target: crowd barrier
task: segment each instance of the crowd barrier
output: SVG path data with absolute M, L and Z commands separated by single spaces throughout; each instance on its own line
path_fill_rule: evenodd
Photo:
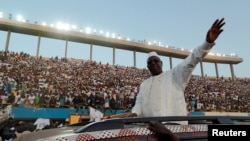
M 81 110 L 80 109 L 78 113 L 76 113 L 76 110 L 71 108 L 42 108 L 16 107 L 12 107 L 11 112 L 10 114 L 15 118 L 23 118 L 21 119 L 28 118 L 46 118 L 61 119 L 65 119 L 69 117 L 70 115 L 75 114 L 79 114 L 88 115 L 88 109 Z M 190 112 L 190 116 L 250 116 L 250 113 L 236 112 Z M 123 110 L 118 110 L 117 109 L 116 114 L 119 114 L 123 112 Z M 110 110 L 106 111 L 106 114 L 110 114 L 109 111 Z

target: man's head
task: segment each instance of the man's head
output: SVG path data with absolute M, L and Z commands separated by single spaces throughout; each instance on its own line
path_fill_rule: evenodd
M 147 67 L 153 76 L 158 75 L 161 73 L 162 73 L 162 62 L 159 56 L 156 52 L 152 51 L 154 52 L 150 52 L 148 55 L 147 63 Z

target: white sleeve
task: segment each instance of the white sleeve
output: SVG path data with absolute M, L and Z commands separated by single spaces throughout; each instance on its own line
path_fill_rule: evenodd
M 142 111 L 142 94 L 143 96 L 142 92 L 143 86 L 143 82 L 140 86 L 140 89 L 138 95 L 137 93 L 135 104 L 133 108 L 132 109 L 132 113 L 136 113 L 138 115 L 136 116 L 141 116 L 143 114 Z
M 216 43 L 211 43 L 205 42 L 200 46 L 199 46 L 193 50 L 191 54 L 190 54 L 179 64 L 174 68 L 172 74 L 173 72 L 174 79 L 176 83 L 180 86 L 180 88 L 184 90 L 186 86 L 193 71 L 198 63 L 207 55 L 210 50 L 215 44 Z

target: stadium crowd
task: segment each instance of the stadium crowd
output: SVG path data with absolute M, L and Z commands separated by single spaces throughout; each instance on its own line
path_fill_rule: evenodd
M 57 58 L 59 57 L 45 58 L 41 56 L 37 58 L 25 53 L 10 52 L 0 51 L 0 101 L 1 107 L 11 104 L 14 106 L 24 105 L 23 106 L 55 108 L 75 108 L 76 112 L 83 107 L 91 106 L 101 110 L 105 114 L 108 109 L 114 115 L 118 109 L 127 110 L 133 106 L 137 94 L 139 90 L 140 83 L 150 75 L 149 70 L 116 65 L 104 64 L 88 60 Z M 184 94 L 186 99 L 187 107 L 187 111 L 205 111 L 250 112 L 250 78 L 235 78 L 235 79 L 220 77 L 221 78 L 211 77 L 204 77 L 192 75 Z
M 130 109 L 134 103 L 138 92 L 140 83 L 150 75 L 149 70 L 122 66 L 98 63 L 94 61 L 86 60 L 58 58 L 58 57 L 53 58 L 33 57 L 26 53 L 8 52 L 0 51 L 0 104 L 1 110 L 9 105 L 16 106 L 21 106 L 41 108 L 43 107 L 50 108 L 75 108 L 77 114 L 80 110 L 78 109 L 89 109 L 86 107 L 91 106 L 97 108 L 105 114 L 108 109 L 114 115 L 118 109 L 126 111 Z M 238 112 L 250 112 L 250 78 L 236 78 L 233 80 L 229 78 L 204 77 L 192 75 L 184 94 L 186 99 L 187 107 L 187 111 L 215 111 Z M 37 130 L 36 122 L 33 123 L 21 121 L 17 122 L 10 116 L 7 121 L 1 124 L 0 140 L 11 140 L 17 137 Z M 55 128 L 63 126 L 57 121 L 50 121 L 49 126 L 43 127 L 42 130 L 51 128 Z M 6 115 L 3 110 L 2 115 Z

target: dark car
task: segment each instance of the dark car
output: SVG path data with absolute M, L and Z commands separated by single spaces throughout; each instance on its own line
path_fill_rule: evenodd
M 160 117 L 134 118 L 112 119 L 95 122 L 80 126 L 80 125 L 52 129 L 48 129 L 30 133 L 14 139 L 14 141 L 156 141 L 155 137 L 154 139 L 155 134 L 149 130 L 148 130 L 147 126 L 150 121 L 156 121 L 160 122 L 165 125 L 165 127 L 172 131 L 176 135 L 178 136 L 180 140 L 187 141 L 203 141 L 208 140 L 208 125 L 217 125 L 221 126 L 226 125 L 250 125 L 250 117 L 230 116 L 195 116 L 193 117 Z M 174 122 L 175 121 L 188 121 L 188 125 L 181 125 Z

